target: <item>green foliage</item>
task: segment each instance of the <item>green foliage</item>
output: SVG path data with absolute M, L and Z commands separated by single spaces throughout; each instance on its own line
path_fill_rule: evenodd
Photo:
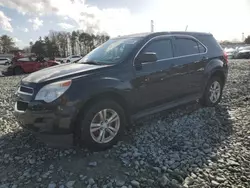
M 45 37 L 43 41 L 40 37 L 38 41 L 37 40 L 33 46 L 32 44 L 31 51 L 31 52 L 36 54 L 36 55 L 48 57 L 53 57 L 58 56 L 59 52 L 58 50 L 58 46 L 56 45 L 55 41 L 52 41 L 48 38 L 50 37 Z
M 0 44 L 2 51 L 2 53 L 7 53 L 11 50 L 12 50 L 16 49 L 15 44 L 12 38 L 6 35 L 2 35 L 0 38 Z
M 95 48 L 103 43 L 109 39 L 109 36 L 105 35 L 98 35 L 90 34 L 85 32 L 77 31 L 73 31 L 72 33 L 64 32 L 58 32 L 50 31 L 50 33 L 48 36 L 44 37 L 44 40 L 40 37 L 38 41 L 37 41 L 33 44 L 30 43 L 31 48 L 31 52 L 36 54 L 39 55 L 43 55 L 47 57 L 63 56 L 64 57 L 70 55 L 68 54 L 81 55 L 85 55 Z

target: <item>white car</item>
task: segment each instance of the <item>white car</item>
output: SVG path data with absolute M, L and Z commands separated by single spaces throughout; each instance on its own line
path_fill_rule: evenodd
M 68 56 L 68 57 L 61 60 L 62 63 L 71 63 L 83 57 L 79 55 L 70 55 L 72 56 Z
M 0 65 L 9 65 L 11 62 L 12 61 L 8 58 L 1 58 L 0 56 Z

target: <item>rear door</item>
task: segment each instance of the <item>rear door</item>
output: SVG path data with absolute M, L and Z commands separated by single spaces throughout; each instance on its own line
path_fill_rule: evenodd
M 203 77 L 204 68 L 207 60 L 206 54 L 207 50 L 206 47 L 193 37 L 189 36 L 175 36 L 173 42 L 174 46 L 174 50 L 175 62 L 176 64 L 181 66 L 179 71 L 183 73 L 183 77 L 178 81 L 182 82 L 180 91 L 179 96 L 182 97 L 186 97 L 186 96 L 199 94 L 201 90 L 201 80 Z

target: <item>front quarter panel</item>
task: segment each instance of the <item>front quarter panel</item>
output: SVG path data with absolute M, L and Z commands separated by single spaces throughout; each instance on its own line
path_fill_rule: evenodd
M 118 95 L 122 97 L 125 101 L 128 106 L 132 106 L 134 102 L 135 98 L 133 96 L 133 91 L 134 92 L 130 83 L 129 78 L 131 76 L 129 72 L 124 70 L 125 69 L 121 69 L 119 70 L 113 70 L 108 72 L 102 73 L 98 75 L 98 73 L 85 76 L 84 77 L 74 78 L 73 81 L 71 88 L 67 91 L 66 96 L 71 103 L 75 106 L 78 111 L 83 107 L 86 102 L 94 97 L 107 93 L 113 93 Z

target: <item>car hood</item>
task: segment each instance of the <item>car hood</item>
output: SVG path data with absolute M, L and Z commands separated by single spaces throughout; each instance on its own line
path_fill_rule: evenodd
M 99 69 L 110 66 L 112 65 L 98 65 L 80 64 L 63 64 L 59 65 L 48 68 L 43 69 L 33 73 L 22 79 L 23 82 L 36 83 L 40 83 L 48 81 L 65 77 L 70 77 L 70 76 L 87 74 L 97 69 Z

